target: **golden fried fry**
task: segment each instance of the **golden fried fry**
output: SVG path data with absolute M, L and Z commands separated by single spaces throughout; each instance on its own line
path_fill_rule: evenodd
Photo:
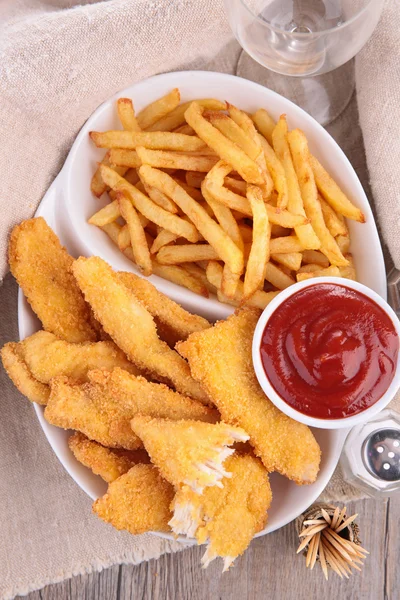
M 174 88 L 171 92 L 153 102 L 140 111 L 137 117 L 138 123 L 142 129 L 146 129 L 150 127 L 170 113 L 179 105 L 180 99 L 180 93 L 178 88 Z
M 145 450 L 141 449 L 133 451 L 106 448 L 97 442 L 90 440 L 80 432 L 76 432 L 68 438 L 68 445 L 77 460 L 82 464 L 88 468 L 95 474 L 100 476 L 105 482 L 110 483 L 129 471 L 135 464 L 148 464 L 150 460 Z
M 152 262 L 143 226 L 142 225 L 138 214 L 132 203 L 124 194 L 125 193 L 119 191 L 116 196 L 122 216 L 126 221 L 128 228 L 131 245 L 135 262 L 144 276 L 149 276 L 152 274 Z
M 269 144 L 273 143 L 272 137 L 273 131 L 276 125 L 275 121 L 265 109 L 258 109 L 251 117 L 256 126 L 258 130 L 267 140 Z
M 168 523 L 171 517 L 170 506 L 174 496 L 174 488 L 160 476 L 158 470 L 150 465 L 139 464 L 134 466 L 126 473 L 111 483 L 105 495 L 94 502 L 93 507 L 93 512 L 106 522 L 111 524 L 118 530 L 125 530 L 135 535 L 150 531 L 162 531 L 166 532 L 170 530 Z
M 180 392 L 207 403 L 207 398 L 200 386 L 192 379 L 188 365 L 179 355 L 158 338 L 156 327 L 152 316 L 146 309 L 119 280 L 110 267 L 98 257 L 93 257 L 86 259 L 81 257 L 73 264 L 73 271 L 78 283 L 84 294 L 104 328 L 115 342 L 138 367 L 150 373 L 164 381 L 169 381 Z
M 4 368 L 12 381 L 21 394 L 25 396 L 32 402 L 43 405 L 47 404 L 50 393 L 50 388 L 46 385 L 38 381 L 31 373 L 24 359 L 23 349 L 20 344 L 11 342 L 4 345 L 1 351 L 1 357 Z
M 9 248 L 9 262 L 11 271 L 17 281 L 33 310 L 42 322 L 45 329 L 70 342 L 96 341 L 97 333 L 91 322 L 91 315 L 89 306 L 85 302 L 83 296 L 76 283 L 71 271 L 73 259 L 61 245 L 57 237 L 41 216 L 40 217 L 24 221 L 13 229 L 10 239 Z
M 186 487 L 177 492 L 172 504 L 174 515 L 170 522 L 174 534 L 183 534 L 196 538 L 199 544 L 207 543 L 207 549 L 202 559 L 202 566 L 206 567 L 217 557 L 223 558 L 225 571 L 229 569 L 236 557 L 245 551 L 255 534 L 265 526 L 267 519 L 267 511 L 271 503 L 272 495 L 267 472 L 261 462 L 253 456 L 236 454 L 225 459 L 225 469 L 232 477 L 223 479 L 223 488 L 211 487 L 206 488 L 201 496 Z
M 117 101 L 117 107 L 118 115 L 124 130 L 133 131 L 140 131 L 141 129 L 136 119 L 133 104 L 131 99 L 125 98 L 119 98 Z
M 135 149 L 139 146 L 156 150 L 170 150 L 186 152 L 199 150 L 204 147 L 204 142 L 197 137 L 177 133 L 163 132 L 148 132 L 142 131 L 138 132 L 128 131 L 112 131 L 103 132 L 90 132 L 89 135 L 97 147 L 102 148 L 108 148 Z
M 186 123 L 185 120 L 185 112 L 192 102 L 191 100 L 178 106 L 166 116 L 158 121 L 148 128 L 148 131 L 171 131 Z M 201 99 L 195 101 L 206 109 L 215 110 L 226 110 L 226 103 L 215 99 Z
M 320 459 L 320 448 L 308 427 L 291 419 L 279 411 L 267 398 L 258 384 L 252 362 L 252 341 L 254 330 L 260 314 L 257 310 L 247 308 L 219 323 L 209 330 L 191 335 L 186 342 L 182 342 L 177 345 L 178 351 L 189 360 L 192 374 L 204 387 L 219 410 L 224 421 L 240 425 L 250 436 L 250 441 L 255 451 L 256 455 L 260 457 L 268 471 L 277 471 L 300 484 L 312 483 L 316 478 L 318 472 Z
M 153 150 L 138 146 L 137 149 L 137 154 L 140 160 L 140 164 L 146 164 L 158 168 L 169 168 L 203 172 L 208 172 L 214 165 L 218 161 L 218 157 L 208 156 L 195 156 L 182 153 L 162 150 Z
M 221 480 L 224 476 L 228 476 L 224 468 L 224 462 L 234 451 L 230 446 L 236 441 L 247 441 L 248 435 L 240 428 L 222 423 L 212 424 L 189 420 L 173 421 L 165 419 L 155 419 L 140 415 L 133 418 L 131 422 L 132 429 L 142 441 L 152 461 L 158 468 L 163 477 L 178 489 L 183 485 L 187 485 L 196 492 L 201 494 L 204 488 L 210 486 L 222 487 Z
M 60 340 L 50 332 L 39 331 L 18 344 L 22 350 L 25 361 L 32 374 L 36 379 L 44 384 L 48 384 L 52 378 L 63 375 L 81 382 L 86 381 L 88 371 L 95 368 L 110 369 L 120 367 L 134 374 L 139 374 L 137 367 L 128 360 L 124 354 L 112 341 L 90 342 L 75 344 Z
M 250 204 L 253 215 L 253 237 L 244 280 L 244 299 L 245 301 L 253 295 L 259 288 L 265 277 L 265 271 L 270 255 L 269 244 L 271 231 L 266 208 L 262 195 L 261 190 L 255 186 L 248 185 L 247 198 Z

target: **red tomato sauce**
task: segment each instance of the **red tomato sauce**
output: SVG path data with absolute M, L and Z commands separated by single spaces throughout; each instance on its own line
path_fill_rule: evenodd
M 337 419 L 357 414 L 375 403 L 387 390 L 393 378 L 396 369 L 399 346 L 399 339 L 391 319 L 375 302 L 363 294 L 340 284 L 316 284 L 301 290 L 286 300 L 273 312 L 263 332 L 260 350 L 263 367 L 272 386 L 286 403 L 303 414 L 322 419 Z

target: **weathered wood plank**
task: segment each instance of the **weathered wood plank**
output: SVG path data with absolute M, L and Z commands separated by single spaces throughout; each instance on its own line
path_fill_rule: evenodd
M 267 536 L 254 540 L 250 548 L 229 573 L 221 574 L 221 561 L 214 561 L 206 571 L 200 568 L 200 560 L 205 548 L 193 547 L 180 554 L 163 556 L 158 560 L 134 566 L 125 565 L 113 567 L 100 573 L 78 577 L 58 585 L 49 586 L 40 592 L 40 600 L 202 600 L 210 599 L 227 600 L 282 600 L 306 600 L 319 597 L 353 600 L 391 600 L 399 597 L 400 581 L 397 567 L 400 549 L 400 499 L 391 501 L 387 519 L 387 502 L 370 500 L 349 503 L 348 510 L 359 513 L 358 521 L 363 544 L 371 553 L 367 559 L 362 574 L 355 574 L 349 581 L 341 580 L 333 573 L 326 583 L 318 566 L 311 572 L 305 568 L 304 556 L 296 556 L 297 537 L 294 524 Z M 30 594 L 27 600 L 39 600 L 38 594 Z

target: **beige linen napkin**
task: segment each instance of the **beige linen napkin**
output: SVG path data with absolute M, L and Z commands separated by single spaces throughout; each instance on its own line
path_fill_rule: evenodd
M 106 2 L 41 1 L 18 0 L 0 5 L 0 83 L 1 87 L 0 118 L 0 197 L 2 218 L 0 224 L 0 277 L 5 276 L 7 235 L 12 225 L 33 214 L 42 196 L 61 167 L 76 133 L 97 106 L 115 92 L 140 79 L 164 71 L 201 68 L 232 73 L 263 82 L 259 72 L 249 64 L 231 34 L 224 14 L 222 0 L 110 0 Z M 91 514 L 90 500 L 64 471 L 44 437 L 30 404 L 18 394 L 1 369 L 0 374 L 2 421 L 0 433 L 0 539 L 0 598 L 9 598 L 66 578 L 121 562 L 137 563 L 183 547 L 149 535 L 135 537 L 116 532 Z M 371 181 L 386 238 L 395 259 L 400 261 L 400 242 L 394 234 L 397 223 L 385 218 L 385 206 L 390 207 L 392 216 L 398 210 L 395 197 L 399 174 L 393 166 L 399 147 L 395 134 L 396 96 L 399 92 L 396 71 L 397 15 L 389 2 L 382 22 L 372 40 L 356 60 L 357 83 L 361 93 L 358 99 L 361 124 L 365 130 Z M 329 128 L 354 165 L 368 194 L 368 177 L 355 95 L 346 110 Z M 7 276 L 0 291 L 0 344 L 17 339 L 16 296 L 17 288 L 11 276 Z M 338 472 L 323 497 L 339 501 L 349 497 L 359 497 L 359 493 L 345 484 Z M 375 88 L 378 69 L 381 90 Z M 369 72 L 369 64 L 374 65 L 374 79 Z

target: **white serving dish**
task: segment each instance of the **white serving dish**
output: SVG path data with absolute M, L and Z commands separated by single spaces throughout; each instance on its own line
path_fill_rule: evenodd
M 92 130 L 105 130 L 118 127 L 115 106 L 116 98 L 125 96 L 133 98 L 136 111 L 176 87 L 180 88 L 182 101 L 204 97 L 213 97 L 230 102 L 249 112 L 264 106 L 277 119 L 282 112 L 287 114 L 289 126 L 303 129 L 309 141 L 311 150 L 366 215 L 366 224 L 349 222 L 355 263 L 360 281 L 374 290 L 382 297 L 386 299 L 386 278 L 382 252 L 372 213 L 363 189 L 347 158 L 332 138 L 314 119 L 288 100 L 257 84 L 231 75 L 209 72 L 189 71 L 159 75 L 140 82 L 120 92 L 100 106 L 87 121 L 76 138 L 63 168 L 45 196 L 36 214 L 45 218 L 72 255 L 99 255 L 118 270 L 134 270 L 132 263 L 114 247 L 103 232 L 87 224 L 87 218 L 107 202 L 93 197 L 88 186 L 97 162 L 105 152 L 95 148 L 89 139 L 88 132 Z M 298 486 L 278 474 L 271 474 L 273 497 L 267 526 L 259 535 L 271 532 L 287 524 L 301 513 L 318 497 L 329 481 L 338 462 L 347 430 L 333 431 L 313 430 L 322 450 L 321 468 L 316 482 L 308 486 Z M 74 480 L 93 500 L 105 492 L 107 484 L 75 460 L 67 445 L 69 433 L 48 424 L 43 417 L 43 407 L 35 405 L 35 410 L 44 432 L 57 457 Z M 225 318 L 232 312 L 232 308 L 213 299 L 204 299 L 187 290 L 153 275 L 151 280 L 160 290 L 190 310 L 213 320 Z M 21 340 L 39 329 L 40 325 L 20 291 L 19 298 L 19 331 Z
M 397 334 L 398 341 L 400 338 L 400 322 L 396 314 L 393 310 L 381 296 L 366 286 L 358 282 L 335 277 L 321 277 L 299 282 L 282 291 L 264 310 L 257 324 L 253 339 L 252 353 L 254 369 L 259 383 L 265 393 L 278 409 L 290 417 L 309 426 L 324 429 L 348 429 L 372 419 L 387 406 L 394 397 L 400 386 L 400 353 L 398 354 L 397 361 L 393 378 L 386 392 L 373 404 L 363 411 L 348 417 L 336 419 L 324 419 L 312 417 L 298 411 L 288 404 L 276 391 L 266 375 L 262 362 L 260 349 L 263 333 L 271 316 L 282 303 L 300 291 L 312 286 L 322 284 L 333 284 L 342 286 L 360 293 L 375 302 L 390 319 Z

